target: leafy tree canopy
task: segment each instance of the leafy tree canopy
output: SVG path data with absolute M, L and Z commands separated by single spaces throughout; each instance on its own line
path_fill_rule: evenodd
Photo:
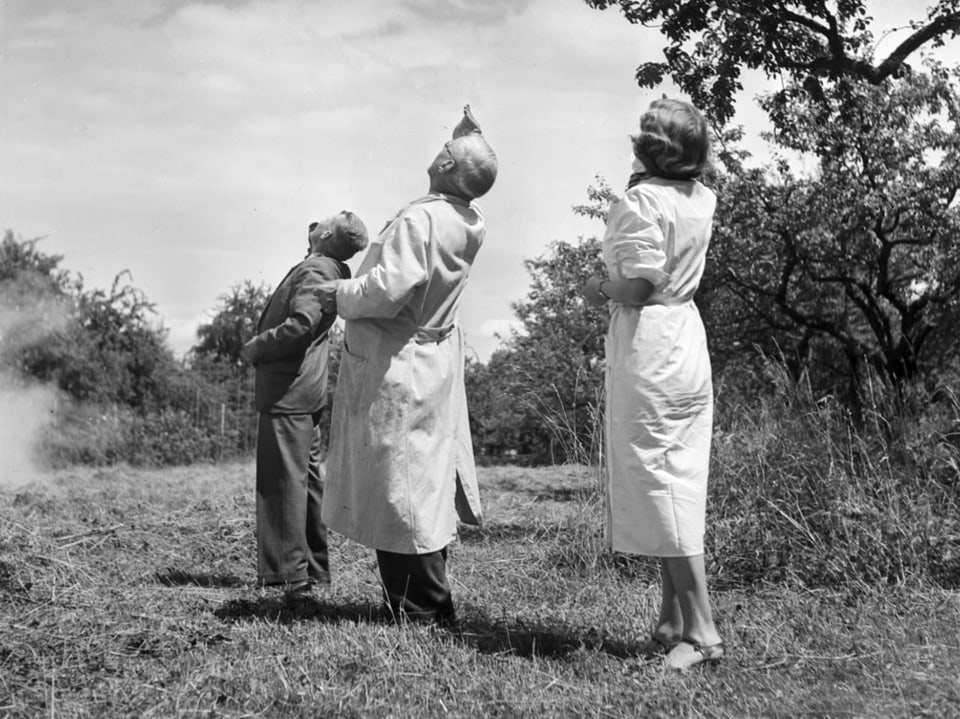
M 909 57 L 924 45 L 938 46 L 960 33 L 960 0 L 941 0 L 928 9 L 926 17 L 911 22 L 912 33 L 884 58 L 874 59 L 874 39 L 870 31 L 871 20 L 865 0 L 851 0 L 786 2 L 782 0 L 724 0 L 709 3 L 698 0 L 584 0 L 588 6 L 603 10 L 617 5 L 628 22 L 658 27 L 666 38 L 665 62 L 646 62 L 639 66 L 635 74 L 639 86 L 653 88 L 669 75 L 678 86 L 720 126 L 733 117 L 736 93 L 742 89 L 740 78 L 743 68 L 762 70 L 768 77 L 785 75 L 789 84 L 853 78 L 876 85 L 903 72 Z
M 0 330 L 0 357 L 4 369 L 20 379 L 30 378 L 54 384 L 76 400 L 123 404 L 142 412 L 162 407 L 169 399 L 169 383 L 176 371 L 175 362 L 166 342 L 166 331 L 154 320 L 154 308 L 141 291 L 128 282 L 129 274 L 124 271 L 116 276 L 109 290 L 85 288 L 81 277 L 60 268 L 61 256 L 45 254 L 37 248 L 40 238 L 24 240 L 8 230 L 0 247 L 0 298 L 3 326 Z
M 779 145 L 817 160 L 816 171 L 808 176 L 797 175 L 785 162 L 767 170 L 743 171 L 724 177 L 705 284 L 737 294 L 739 299 L 730 315 L 743 327 L 762 327 L 803 364 L 821 368 L 836 377 L 855 378 L 864 359 L 896 383 L 914 378 L 948 358 L 957 348 L 956 323 L 960 293 L 960 208 L 960 97 L 957 93 L 957 75 L 932 64 L 930 74 L 910 73 L 881 85 L 841 82 L 822 95 L 796 86 L 763 101 L 779 129 L 774 139 Z
M 599 452 L 600 429 L 598 411 L 602 397 L 603 375 L 603 341 L 607 320 L 607 310 L 586 304 L 579 291 L 590 275 L 603 270 L 598 238 L 586 237 L 574 242 L 554 241 L 543 256 L 524 262 L 532 282 L 525 298 L 512 305 L 521 327 L 505 339 L 503 347 L 492 355 L 486 366 L 468 362 L 467 379 L 472 429 L 480 451 L 497 453 L 510 448 L 541 462 L 588 461 Z M 575 213 L 602 220 L 615 193 L 598 177 L 598 185 L 588 190 L 588 203 L 574 208 Z
M 219 303 L 210 322 L 199 327 L 197 331 L 198 343 L 191 349 L 195 357 L 227 364 L 239 368 L 246 367 L 247 363 L 243 356 L 243 347 L 246 342 L 255 336 L 260 316 L 270 297 L 271 290 L 265 285 L 255 285 L 251 280 L 244 280 L 219 297 Z
M 0 283 L 24 279 L 27 275 L 41 280 L 44 285 L 56 293 L 60 293 L 66 281 L 66 274 L 59 266 L 63 256 L 43 253 L 36 247 L 42 238 L 25 239 L 17 236 L 9 229 L 4 232 L 4 236 L 0 248 Z

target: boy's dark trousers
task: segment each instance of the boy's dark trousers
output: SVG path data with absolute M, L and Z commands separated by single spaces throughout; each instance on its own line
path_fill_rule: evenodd
M 321 434 L 318 424 L 321 413 L 276 415 L 260 413 L 258 425 L 256 476 L 256 505 L 258 560 L 258 584 L 263 585 L 289 584 L 309 579 L 324 583 L 330 582 L 326 526 L 321 521 L 322 481 L 320 466 Z

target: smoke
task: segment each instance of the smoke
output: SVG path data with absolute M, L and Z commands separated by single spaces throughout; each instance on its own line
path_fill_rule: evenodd
M 44 338 L 65 326 L 68 319 L 66 308 L 60 299 L 39 293 L 33 288 L 24 288 L 16 282 L 0 283 L 0 489 L 18 486 L 45 478 L 37 457 L 39 441 L 44 430 L 54 419 L 57 407 L 57 393 L 54 387 L 36 384 L 23 377 L 14 365 L 15 359 L 23 348 L 43 342 Z
M 43 431 L 53 418 L 56 410 L 56 392 L 50 387 L 38 386 L 28 387 L 20 386 L 8 379 L 0 378 L 0 488 L 15 487 L 32 482 L 44 480 L 44 476 L 36 460 L 37 442 Z

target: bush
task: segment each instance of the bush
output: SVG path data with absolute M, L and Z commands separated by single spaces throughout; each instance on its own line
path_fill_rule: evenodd
M 153 467 L 190 464 L 220 460 L 223 446 L 236 446 L 235 433 L 226 433 L 221 437 L 210 432 L 208 428 L 194 425 L 189 414 L 183 411 L 168 410 L 142 417 L 136 417 L 130 425 L 125 458 L 131 465 Z
M 123 460 L 127 439 L 126 429 L 131 412 L 89 404 L 79 404 L 66 401 L 59 404 L 54 421 L 44 429 L 39 440 L 37 452 L 42 463 L 52 468 L 57 469 L 73 465 L 104 466 L 115 464 Z
M 238 449 L 240 429 L 232 416 L 221 434 L 219 423 L 199 421 L 192 414 L 183 410 L 169 409 L 143 415 L 123 406 L 102 407 L 89 404 L 62 403 L 56 415 L 56 421 L 45 429 L 40 440 L 38 451 L 42 463 L 52 468 L 61 468 L 73 465 L 104 466 L 125 463 L 135 466 L 158 467 L 217 461 L 244 456 Z

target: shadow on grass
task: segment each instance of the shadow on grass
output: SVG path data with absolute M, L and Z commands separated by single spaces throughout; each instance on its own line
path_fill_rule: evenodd
M 461 622 L 457 630 L 451 632 L 457 640 L 484 654 L 510 654 L 521 657 L 562 658 L 581 651 L 599 651 L 623 659 L 639 656 L 640 644 L 611 638 L 593 630 L 580 631 L 562 624 L 550 624 L 539 622 L 529 623 L 522 620 L 505 620 L 493 621 L 481 615 Z
M 500 541 L 509 542 L 526 539 L 533 540 L 540 540 L 557 536 L 559 529 L 555 527 L 535 527 L 528 524 L 487 524 L 481 527 L 463 526 L 459 527 L 459 542 L 466 544 L 478 544 L 491 541 Z
M 582 651 L 599 651 L 622 659 L 638 656 L 639 644 L 612 638 L 594 630 L 577 630 L 559 623 L 527 622 L 521 620 L 490 620 L 480 609 L 463 607 L 470 616 L 453 627 L 436 626 L 436 630 L 482 654 L 510 654 L 525 658 L 561 658 Z M 244 598 L 226 601 L 212 613 L 225 622 L 241 622 L 257 619 L 284 624 L 312 621 L 342 623 L 398 624 L 385 605 L 366 602 L 334 602 L 314 597 L 288 597 L 280 593 L 248 599 Z
M 525 480 L 501 479 L 497 485 L 500 490 L 530 496 L 537 500 L 558 502 L 589 501 L 598 497 L 598 488 L 593 482 L 584 485 L 571 487 L 556 487 L 532 485 Z
M 212 588 L 232 588 L 245 586 L 246 582 L 241 578 L 231 574 L 215 573 L 191 572 L 175 569 L 169 569 L 155 573 L 156 580 L 161 584 L 168 586 L 194 586 Z
M 284 624 L 306 621 L 319 621 L 331 623 L 349 622 L 353 623 L 364 622 L 379 624 L 393 622 L 390 612 L 383 606 L 367 602 L 334 602 L 314 597 L 290 597 L 278 592 L 254 598 L 233 599 L 224 603 L 212 613 L 220 619 L 230 622 L 237 622 L 255 619 L 261 619 Z

